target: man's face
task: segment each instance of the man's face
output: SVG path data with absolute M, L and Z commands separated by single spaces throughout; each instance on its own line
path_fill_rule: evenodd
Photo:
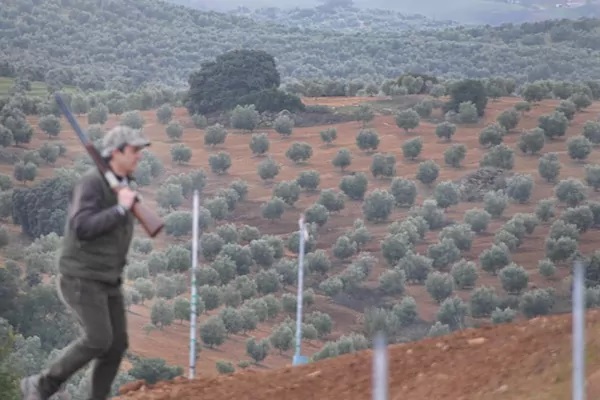
M 113 154 L 113 160 L 116 165 L 123 171 L 127 174 L 133 174 L 142 156 L 142 148 L 134 146 L 126 145 L 122 152 L 116 150 Z

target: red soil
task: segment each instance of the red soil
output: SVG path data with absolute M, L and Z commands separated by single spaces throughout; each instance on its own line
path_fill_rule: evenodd
M 428 339 L 408 344 L 391 346 L 389 354 L 389 399 L 436 400 L 454 399 L 459 400 L 556 400 L 570 398 L 571 388 L 571 320 L 569 315 L 538 318 L 525 322 L 468 330 L 444 337 Z M 265 372 L 246 371 L 219 377 L 202 377 L 194 380 L 178 379 L 173 382 L 160 382 L 155 385 L 144 386 L 143 382 L 132 383 L 121 388 L 120 400 L 192 400 L 251 399 L 256 400 L 273 398 L 291 400 L 317 399 L 328 400 L 333 399 L 364 400 L 372 397 L 372 351 L 368 350 L 297 367 L 287 367 Z M 600 320 L 597 310 L 588 314 L 587 333 L 587 398 L 597 398 L 600 394 L 600 361 L 597 355 L 600 348 Z

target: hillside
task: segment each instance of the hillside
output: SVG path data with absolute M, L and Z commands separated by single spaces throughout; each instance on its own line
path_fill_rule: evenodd
M 259 255 L 250 250 L 250 274 L 236 273 L 235 268 L 244 267 L 243 257 L 233 262 L 234 274 L 229 276 L 221 261 L 204 258 L 199 282 L 201 299 L 209 302 L 211 287 L 218 288 L 219 300 L 197 319 L 200 327 L 222 316 L 227 304 L 235 309 L 260 309 L 258 299 L 276 298 L 278 310 L 244 333 L 236 330 L 226 335 L 223 342 L 213 347 L 203 344 L 198 359 L 198 376 L 217 375 L 216 364 L 223 361 L 238 369 L 264 370 L 288 366 L 293 352 L 289 342 L 281 342 L 256 365 L 248 364 L 247 339 L 270 339 L 294 319 L 296 248 L 290 239 L 297 227 L 298 215 L 316 203 L 324 189 L 339 190 L 342 181 L 363 172 L 367 178 L 367 198 L 376 188 L 390 190 L 392 179 L 371 176 L 372 163 L 378 151 L 395 155 L 397 174 L 416 183 L 415 207 L 394 207 L 385 223 L 367 221 L 363 201 L 346 198 L 343 210 L 327 213 L 326 221 L 311 234 L 305 288 L 313 291 L 312 301 L 305 306 L 305 318 L 317 327 L 315 315 L 325 312 L 332 324 L 316 337 L 303 341 L 303 354 L 319 358 L 332 357 L 344 343 L 357 351 L 363 348 L 376 326 L 387 330 L 396 342 L 409 341 L 495 320 L 521 320 L 536 315 L 562 311 L 568 306 L 569 253 L 568 242 L 562 252 L 548 250 L 548 235 L 574 235 L 570 230 L 555 230 L 554 222 L 565 218 L 583 226 L 577 236 L 577 250 L 597 263 L 598 192 L 586 188 L 584 207 L 578 217 L 564 202 L 556 202 L 552 218 L 537 221 L 531 232 L 525 232 L 522 217 L 536 213 L 542 199 L 555 198 L 556 183 L 544 181 L 537 170 L 540 155 L 555 152 L 562 167 L 556 182 L 571 177 L 585 181 L 585 166 L 598 162 L 597 148 L 593 148 L 585 161 L 572 160 L 567 149 L 571 138 L 581 135 L 585 123 L 600 113 L 600 101 L 574 114 L 564 137 L 547 141 L 537 156 L 523 154 L 518 147 L 520 133 L 536 127 L 541 116 L 553 112 L 560 100 L 546 100 L 532 105 L 531 111 L 523 112 L 516 128 L 502 137 L 502 142 L 514 151 L 514 164 L 507 173 L 531 174 L 533 189 L 524 203 L 509 200 L 500 216 L 491 218 L 483 230 L 466 241 L 455 235 L 460 251 L 452 244 L 436 256 L 442 230 L 452 237 L 442 226 L 465 221 L 466 211 L 490 206 L 481 201 L 461 201 L 439 211 L 446 222 L 410 239 L 412 251 L 435 261 L 434 267 L 412 270 L 396 260 L 403 252 L 385 255 L 383 242 L 394 232 L 411 232 L 408 225 L 397 226 L 411 215 L 433 216 L 419 207 L 426 199 L 437 196 L 435 187 L 452 182 L 457 183 L 479 167 L 479 162 L 491 151 L 479 145 L 479 133 L 522 99 L 513 96 L 489 101 L 484 118 L 473 124 L 459 123 L 450 143 L 437 137 L 434 131 L 441 120 L 440 108 L 421 120 L 418 127 L 405 133 L 396 124 L 394 114 L 424 97 L 415 95 L 392 98 L 304 98 L 304 103 L 353 110 L 360 104 L 369 104 L 380 113 L 366 126 L 379 134 L 380 143 L 376 152 L 364 152 L 357 147 L 356 136 L 363 124 L 356 121 L 294 129 L 289 139 L 270 128 L 256 131 L 266 133 L 270 143 L 268 155 L 282 167 L 273 182 L 261 180 L 256 170 L 265 157 L 252 155 L 249 146 L 252 135 L 228 127 L 225 142 L 212 148 L 204 144 L 207 130 L 196 128 L 184 108 L 174 108 L 172 117 L 184 127 L 181 143 L 190 147 L 193 157 L 183 164 L 172 162 L 170 150 L 178 143 L 165 135 L 166 125 L 157 120 L 156 110 L 141 111 L 145 131 L 154 143 L 150 152 L 164 165 L 163 173 L 138 189 L 149 204 L 162 210 L 166 217 L 190 210 L 190 197 L 172 209 L 163 208 L 165 185 L 201 169 L 206 177 L 201 203 L 215 215 L 220 213 L 214 199 L 228 194 L 222 191 L 241 178 L 248 187 L 247 197 L 233 203 L 233 208 L 223 220 L 213 220 L 206 233 L 227 238 L 227 224 L 233 224 L 239 238 L 229 240 L 240 245 L 235 254 L 252 249 L 249 227 L 256 228 L 263 238 L 278 237 L 282 253 L 261 267 L 251 258 Z M 171 217 L 170 228 L 147 247 L 142 244 L 145 236 L 138 226 L 134 248 L 126 274 L 130 299 L 129 320 L 132 356 L 165 359 L 170 366 L 188 367 L 189 324 L 180 317 L 166 321 L 162 328 L 151 326 L 153 306 L 160 301 L 172 306 L 181 299 L 189 299 L 189 252 L 180 263 L 171 265 L 171 253 L 177 254 L 177 245 L 189 247 L 190 231 Z M 57 139 L 50 139 L 38 129 L 38 117 L 27 118 L 37 132 L 25 149 L 40 149 L 42 144 L 60 141 L 67 151 L 51 167 L 40 163 L 36 182 L 53 176 L 53 170 L 62 167 L 83 167 L 81 146 L 65 122 Z M 279 183 L 296 180 L 302 171 L 317 170 L 320 180 L 316 191 L 302 190 L 292 206 L 284 206 L 282 217 L 269 221 L 262 214 L 262 207 L 273 195 Z M 2 250 L 5 260 L 17 261 L 25 275 L 38 270 L 53 252 L 34 255 L 40 250 L 16 247 L 23 240 L 24 247 L 30 242 L 18 234 L 20 227 L 7 225 L 12 233 L 9 245 Z M 501 240 L 511 246 L 509 261 L 513 263 L 504 272 L 490 273 L 479 256 Z M 368 236 L 359 250 L 337 256 L 336 243 L 351 232 L 355 220 L 363 219 Z M 419 163 L 431 159 L 442 168 L 433 185 L 422 184 L 416 180 Z M 313 154 L 307 162 L 296 164 L 285 155 L 294 141 L 310 144 Z M 227 151 L 233 163 L 224 175 L 211 172 L 209 155 Z M 458 169 L 445 165 L 445 149 L 462 144 L 468 149 Z M 404 158 L 402 144 L 413 138 L 422 138 L 423 150 L 414 161 Z M 342 147 L 352 151 L 351 165 L 342 172 L 331 161 Z M 23 335 L 41 335 L 43 348 L 49 345 L 51 327 L 31 327 Z M 590 307 L 600 305 L 596 278 L 590 274 Z M 338 136 L 331 146 L 323 143 L 319 132 L 335 126 Z M 140 302 L 144 282 L 150 282 L 157 292 Z M 125 363 L 120 382 L 132 380 L 127 371 L 135 361 L 131 359 Z M 102 128 L 107 130 L 125 118 L 111 115 Z M 14 166 L 3 162 L 0 172 L 11 176 Z M 540 260 L 551 257 L 550 270 L 540 270 Z M 246 302 L 236 298 L 242 290 L 250 291 Z M 84 128 L 89 126 L 85 114 L 77 117 Z M 32 186 L 14 181 L 15 189 Z M 321 251 L 325 259 L 309 261 Z M 593 210 L 589 222 L 583 209 Z M 514 231 L 516 243 L 506 233 Z M 342 287 L 331 285 L 339 278 Z M 504 312 L 491 314 L 497 306 Z M 421 276 L 418 282 L 405 279 Z M 493 268 L 506 266 L 502 261 Z
M 373 81 L 379 84 L 385 79 L 396 77 L 406 72 L 419 72 L 446 78 L 512 76 L 519 82 L 549 79 L 585 80 L 600 75 L 597 20 L 559 21 L 520 25 L 508 25 L 497 28 L 483 26 L 437 29 L 382 31 L 371 25 L 371 31 L 352 31 L 345 33 L 301 27 L 286 27 L 270 22 L 260 22 L 249 18 L 213 12 L 205 12 L 152 0 L 109 0 L 92 2 L 76 0 L 64 4 L 58 0 L 45 1 L 35 5 L 29 2 L 13 0 L 3 3 L 3 12 L 0 16 L 0 58 L 4 61 L 0 69 L 13 75 L 19 73 L 34 81 L 44 81 L 53 87 L 72 85 L 87 90 L 111 89 L 126 91 L 137 90 L 141 85 L 162 83 L 170 86 L 185 87 L 190 73 L 198 69 L 201 63 L 233 48 L 251 48 L 264 50 L 275 56 L 284 82 L 300 79 L 333 79 Z M 319 26 L 318 20 L 312 25 Z
M 349 173 L 363 172 L 369 175 L 368 192 L 378 188 L 389 189 L 390 180 L 371 178 L 369 171 L 373 155 L 363 153 L 356 148 L 355 135 L 361 129 L 358 122 L 336 124 L 338 138 L 332 147 L 322 146 L 319 134 L 323 126 L 295 129 L 291 139 L 279 139 L 274 131 L 266 130 L 271 140 L 270 156 L 283 165 L 276 182 L 294 180 L 302 170 L 313 169 L 320 173 L 320 189 L 337 188 L 342 178 Z M 228 151 L 234 161 L 226 177 L 209 176 L 207 197 L 238 177 L 249 183 L 249 198 L 237 206 L 229 221 L 255 226 L 264 234 L 282 235 L 284 239 L 295 229 L 298 213 L 312 205 L 318 198 L 318 193 L 304 192 L 292 208 L 286 209 L 280 222 L 272 223 L 260 217 L 260 206 L 271 197 L 274 185 L 262 183 L 256 172 L 261 157 L 248 158 L 249 135 L 228 135 L 225 146 L 212 150 L 204 148 L 199 137 L 195 140 L 192 128 L 185 135 L 194 155 L 189 168 L 206 168 L 209 154 L 223 150 Z M 326 339 L 334 340 L 351 331 L 362 331 L 366 328 L 357 318 L 369 307 L 395 304 L 399 300 L 384 295 L 377 289 L 380 275 L 389 268 L 381 252 L 380 243 L 388 231 L 390 225 L 366 223 L 373 239 L 361 248 L 379 258 L 360 289 L 328 298 L 317 288 L 323 278 L 311 273 L 307 285 L 315 287 L 315 305 L 306 308 L 307 313 L 317 310 L 329 313 L 334 321 L 334 332 Z M 554 184 L 543 182 L 537 170 L 538 157 L 521 155 L 515 147 L 520 134 L 510 133 L 504 139 L 504 143 L 515 150 L 514 172 L 533 175 L 535 184 L 530 199 L 524 204 L 510 202 L 501 218 L 491 220 L 485 232 L 474 236 L 470 249 L 461 253 L 461 257 L 478 265 L 476 286 L 491 286 L 503 301 L 514 301 L 514 296 L 505 296 L 500 278 L 481 271 L 479 255 L 495 241 L 494 234 L 517 213 L 532 213 L 538 201 L 553 196 Z M 369 126 L 376 130 L 381 138 L 380 148 L 395 155 L 400 176 L 414 179 L 419 162 L 429 158 L 444 166 L 444 151 L 449 145 L 434 136 L 435 124 L 424 121 L 415 132 L 405 136 L 396 125 L 393 116 L 379 115 Z M 544 278 L 538 269 L 538 261 L 545 258 L 544 243 L 551 225 L 552 220 L 539 224 L 533 233 L 526 236 L 519 248 L 511 254 L 511 260 L 528 272 L 528 289 L 554 287 L 560 295 L 564 293 L 564 278 L 569 276 L 569 267 L 559 267 L 551 279 Z M 460 126 L 451 144 L 464 144 L 468 150 L 462 167 L 457 169 L 443 167 L 436 182 L 451 181 L 456 182 L 475 170 L 486 151 L 478 143 L 478 132 L 495 120 L 499 114 L 517 103 L 518 98 L 505 98 L 489 104 L 484 122 L 469 126 Z M 348 231 L 355 219 L 364 217 L 360 202 L 348 200 L 346 206 L 340 213 L 332 213 L 323 228 L 319 230 L 316 248 L 327 251 L 332 264 L 327 277 L 344 275 L 348 261 L 336 260 L 331 249 L 338 237 Z M 133 348 L 146 356 L 160 356 L 175 364 L 185 365 L 187 328 L 185 323 L 183 328 L 165 328 L 166 332 L 136 337 Z M 557 152 L 562 166 L 559 179 L 570 177 L 584 179 L 583 164 L 571 161 L 565 149 L 567 139 L 580 133 L 585 122 L 600 112 L 600 103 L 595 103 L 572 121 L 565 138 L 547 143 L 542 153 Z M 405 295 L 416 299 L 418 317 L 424 321 L 435 321 L 439 306 L 423 285 L 407 284 Z M 244 358 L 244 336 L 234 335 L 224 348 L 226 355 L 220 350 L 204 349 L 200 359 L 215 361 L 224 357 L 234 362 Z M 287 159 L 285 153 L 293 141 L 302 141 L 312 146 L 314 153 L 308 164 L 296 166 Z M 519 129 L 527 130 L 534 128 L 540 115 L 550 113 L 559 102 L 547 100 L 521 118 Z M 418 136 L 423 137 L 423 156 L 414 161 L 404 160 L 400 146 L 403 141 Z M 351 149 L 353 157 L 352 164 L 343 175 L 331 165 L 331 160 L 342 146 Z M 467 210 L 483 206 L 481 202 L 461 202 L 446 209 L 444 214 L 451 221 L 461 222 Z M 168 144 L 164 142 L 162 130 L 158 124 L 149 123 L 146 130 L 157 143 L 153 151 L 166 161 Z M 596 249 L 595 228 L 580 235 L 579 250 L 590 256 Z M 429 245 L 436 244 L 439 230 L 430 231 L 415 249 L 421 254 L 427 254 Z M 417 324 L 399 335 L 408 338 L 418 336 L 428 329 L 428 322 L 424 326 Z M 419 185 L 416 205 L 433 195 L 433 189 Z M 285 313 L 253 334 L 261 337 L 285 317 Z M 393 211 L 389 221 L 400 221 L 409 214 L 409 210 L 400 208 Z M 289 359 L 275 355 L 264 362 L 271 367 L 283 365 Z M 468 302 L 473 290 L 456 290 L 452 293 Z M 305 349 L 308 355 L 314 354 L 323 343 L 317 341 Z M 146 319 L 135 317 L 135 328 L 140 330 Z M 589 191 L 589 200 L 600 200 L 597 192 Z M 212 371 L 212 363 L 200 363 L 200 368 Z M 305 99 L 307 103 L 321 104 L 324 100 Z M 589 157 L 591 163 L 598 159 L 595 150 Z M 560 215 L 565 206 L 557 205 L 556 216 Z M 555 300 L 559 310 L 563 305 L 559 297 Z M 150 121 L 153 116 L 149 111 L 145 116 Z M 294 285 L 284 290 L 294 293 Z M 142 308 L 133 308 L 143 316 Z M 328 99 L 330 104 L 335 104 L 335 99 Z
M 439 338 L 432 338 L 413 343 L 391 346 L 389 350 L 389 399 L 408 398 L 412 400 L 437 400 L 450 399 L 473 400 L 560 400 L 570 398 L 572 377 L 571 315 L 538 318 L 525 322 L 468 330 Z M 298 367 L 289 366 L 268 372 L 239 372 L 233 375 L 216 378 L 201 377 L 192 381 L 183 379 L 146 386 L 135 391 L 139 384 L 123 387 L 124 394 L 114 400 L 164 400 L 176 398 L 181 400 L 258 399 L 280 398 L 298 400 L 310 398 L 328 400 L 340 398 L 362 400 L 372 397 L 372 351 L 366 350 L 357 353 Z M 594 399 L 600 397 L 600 317 L 596 310 L 587 314 L 586 349 L 587 398 Z

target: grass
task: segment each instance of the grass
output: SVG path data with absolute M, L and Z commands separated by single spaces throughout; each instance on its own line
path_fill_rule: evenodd
M 368 104 L 375 112 L 387 115 L 402 110 L 410 108 L 416 104 L 421 100 L 422 96 L 416 95 L 412 95 L 408 96 L 394 96 L 387 98 L 364 102 L 360 104 Z M 348 105 L 344 106 L 336 107 L 336 113 L 351 114 L 359 109 L 359 105 Z
M 45 97 L 49 94 L 48 90 L 48 86 L 43 82 L 35 81 L 31 81 L 31 89 L 28 93 L 28 95 L 36 97 Z M 6 97 L 10 97 L 10 91 L 13 86 L 14 80 L 13 78 L 4 77 L 0 77 L 0 98 Z M 72 91 L 76 90 L 76 87 L 68 86 L 64 88 L 67 91 Z
M 384 111 L 387 109 L 391 109 L 395 111 L 407 109 L 412 107 L 418 103 L 425 96 L 417 95 L 411 95 L 407 96 L 393 96 L 392 97 L 374 101 L 369 103 L 369 104 L 375 111 L 380 112 Z

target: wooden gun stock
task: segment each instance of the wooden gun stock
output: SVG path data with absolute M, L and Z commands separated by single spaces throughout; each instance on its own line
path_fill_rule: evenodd
M 145 205 L 142 200 L 138 193 L 132 206 L 131 210 L 133 214 L 140 223 L 148 235 L 153 238 L 161 231 L 164 226 L 164 221 L 156 212 Z M 105 169 L 103 174 L 109 185 L 116 193 L 122 187 L 111 169 Z M 104 168 L 104 165 L 99 165 L 99 168 Z M 94 152 L 95 148 L 90 151 Z
M 139 200 L 135 201 L 132 207 L 132 212 L 138 220 L 146 232 L 150 237 L 155 237 L 161 231 L 164 226 L 164 222 L 161 217 L 148 207 Z

